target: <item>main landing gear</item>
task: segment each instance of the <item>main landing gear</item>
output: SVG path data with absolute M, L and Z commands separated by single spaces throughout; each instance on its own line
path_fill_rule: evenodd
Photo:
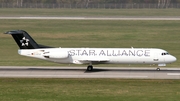
M 88 65 L 90 66 L 87 66 L 87 71 L 92 71 L 93 70 L 93 66 L 92 65 Z
M 160 68 L 155 69 L 158 71 L 160 71 Z

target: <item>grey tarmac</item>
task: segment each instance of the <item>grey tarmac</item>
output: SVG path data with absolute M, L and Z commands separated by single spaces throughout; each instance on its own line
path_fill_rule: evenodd
M 0 17 L 0 19 L 32 19 L 36 20 L 35 19 L 39 20 L 42 19 L 51 20 L 55 19 L 64 20 L 180 20 L 180 17 Z
M 164 68 L 164 67 L 159 71 L 156 70 L 156 67 L 94 67 L 94 70 L 92 71 L 86 71 L 86 67 L 45 67 L 27 66 L 0 66 L 0 77 L 3 78 L 117 78 L 136 79 L 180 79 L 180 68 Z

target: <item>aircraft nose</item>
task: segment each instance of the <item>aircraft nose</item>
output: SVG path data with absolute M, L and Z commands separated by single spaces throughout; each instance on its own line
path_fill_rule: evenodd
M 176 61 L 177 59 L 177 58 L 171 55 L 167 60 L 169 60 L 167 61 L 171 63 Z
M 173 56 L 172 55 L 173 60 L 172 58 L 173 62 L 174 62 L 178 59 L 177 58 Z

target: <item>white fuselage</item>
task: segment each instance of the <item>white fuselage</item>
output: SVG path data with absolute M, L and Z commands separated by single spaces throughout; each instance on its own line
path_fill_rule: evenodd
M 92 64 L 96 63 L 99 64 L 104 63 L 123 64 L 157 64 L 160 66 L 165 66 L 165 64 L 174 62 L 176 59 L 175 57 L 169 54 L 168 53 L 167 51 L 160 49 L 155 49 L 157 48 L 152 49 L 144 48 L 43 48 L 39 49 L 21 49 L 17 52 L 21 55 L 37 58 L 55 62 L 62 63 L 85 64 L 84 63 Z

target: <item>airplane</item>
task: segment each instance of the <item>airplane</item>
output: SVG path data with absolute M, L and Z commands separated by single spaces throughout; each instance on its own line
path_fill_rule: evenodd
M 11 30 L 13 31 L 8 31 L 3 34 L 11 34 L 14 39 L 19 47 L 18 52 L 21 55 L 45 60 L 53 62 L 61 63 L 74 64 L 89 64 L 87 67 L 87 71 L 92 71 L 93 69 L 93 64 L 156 64 L 159 66 L 166 66 L 166 64 L 175 62 L 178 59 L 172 55 L 171 55 L 166 51 L 162 49 L 154 48 L 132 48 L 134 47 L 128 48 L 60 48 L 56 48 L 39 44 L 37 44 L 34 40 L 26 31 L 22 30 Z M 158 71 L 161 68 L 157 68 Z

